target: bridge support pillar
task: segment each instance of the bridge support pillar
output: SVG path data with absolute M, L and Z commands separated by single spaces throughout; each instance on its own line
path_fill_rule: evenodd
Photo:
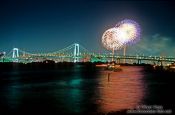
M 75 43 L 74 46 L 74 53 L 73 57 L 74 55 L 73 59 L 74 57 L 74 62 L 79 62 L 79 53 L 80 55 L 79 50 L 79 44 Z
M 161 66 L 163 66 L 163 61 L 161 61 Z
M 138 64 L 141 64 L 141 60 L 139 58 L 138 60 Z
M 120 64 L 120 60 L 121 59 L 117 58 L 117 64 Z
M 161 60 L 159 60 L 157 65 L 163 66 L 163 61 Z
M 18 59 L 17 59 L 19 56 L 19 49 L 17 48 L 13 48 L 13 55 L 12 53 L 13 62 L 18 62 Z

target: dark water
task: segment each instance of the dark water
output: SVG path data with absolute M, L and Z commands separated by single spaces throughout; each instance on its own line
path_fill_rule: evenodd
M 82 66 L 76 65 L 71 68 L 65 69 L 54 69 L 34 70 L 36 69 L 24 70 L 12 69 L 9 71 L 1 71 L 0 82 L 0 114 L 45 114 L 95 114 L 110 113 L 117 114 L 118 110 L 120 112 L 125 111 L 129 109 L 137 107 L 139 105 L 161 105 L 165 109 L 174 109 L 174 93 L 175 79 L 173 74 L 158 73 L 154 73 L 147 71 L 145 71 L 144 67 L 138 66 L 122 66 L 123 71 L 119 72 L 99 71 L 91 71 L 92 68 L 83 68 Z M 108 73 L 110 73 L 109 81 L 108 78 Z

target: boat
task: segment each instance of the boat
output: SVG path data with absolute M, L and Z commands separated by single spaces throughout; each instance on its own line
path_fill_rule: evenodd
M 103 70 L 108 70 L 116 72 L 118 71 L 122 71 L 122 70 L 119 64 L 111 63 L 113 64 L 97 64 L 96 67 L 99 67 L 105 69 Z
M 120 66 L 120 65 L 112 63 L 113 64 L 109 64 L 106 69 L 107 70 L 114 71 L 115 72 L 122 71 L 122 70 Z

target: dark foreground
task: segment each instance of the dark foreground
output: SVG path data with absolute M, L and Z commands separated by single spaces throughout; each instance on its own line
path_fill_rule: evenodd
M 21 115 L 32 114 L 46 114 L 50 115 L 55 114 L 76 114 L 87 114 L 91 115 L 102 114 L 132 114 L 128 112 L 130 110 L 141 107 L 148 111 L 155 110 L 155 108 L 148 108 L 151 107 L 157 107 L 157 110 L 164 112 L 170 110 L 174 113 L 175 104 L 174 99 L 175 76 L 174 72 L 157 71 L 153 71 L 149 66 L 122 66 L 123 71 L 118 72 L 114 72 L 108 71 L 95 67 L 95 64 L 91 63 L 80 63 L 82 64 L 64 63 L 55 64 L 53 63 L 36 63 L 30 64 L 0 63 L 0 115 L 9 114 L 7 115 L 17 114 Z

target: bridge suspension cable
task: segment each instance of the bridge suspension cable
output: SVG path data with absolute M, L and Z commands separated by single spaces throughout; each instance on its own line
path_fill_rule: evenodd
M 22 50 L 23 49 L 13 48 L 7 55 L 3 56 L 11 60 L 22 60 L 37 59 L 41 59 L 54 58 L 59 57 L 57 58 L 66 57 L 73 58 L 75 63 L 76 62 L 80 61 L 79 60 L 79 58 L 83 58 L 84 57 L 88 54 L 89 54 L 89 51 L 81 45 L 77 44 L 79 43 L 75 43 L 73 44 L 72 44 L 68 46 L 67 47 L 54 52 L 44 53 L 33 53 Z

